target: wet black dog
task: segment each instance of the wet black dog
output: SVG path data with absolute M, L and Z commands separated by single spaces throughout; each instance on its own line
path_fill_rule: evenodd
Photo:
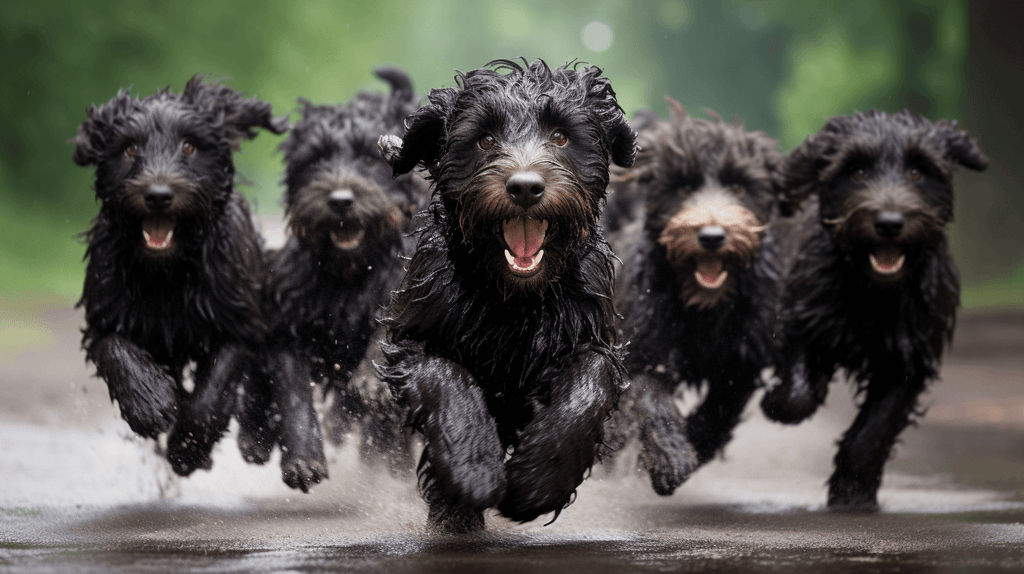
M 552 70 L 541 60 L 524 67 L 503 59 L 457 77 L 458 87 L 431 90 L 430 103 L 411 116 L 404 139 L 382 138 L 382 150 L 398 175 L 421 163 L 428 168 L 436 194 L 406 277 L 387 312 L 386 361 L 380 373 L 410 410 L 410 423 L 423 434 L 425 446 L 418 471 L 432 526 L 455 533 L 484 527 L 483 510 L 493 507 L 512 520 L 528 521 L 566 507 L 594 460 L 606 417 L 615 406 L 621 387 L 621 357 L 613 329 L 612 256 L 597 227 L 608 179 L 609 158 L 626 167 L 634 161 L 635 139 L 618 106 L 611 86 L 596 67 L 562 67 Z
M 825 399 L 829 382 L 840 367 L 856 382 L 863 396 L 857 417 L 840 442 L 829 487 L 828 504 L 832 508 L 870 510 L 877 507 L 876 497 L 884 466 L 897 437 L 917 413 L 917 398 L 937 373 L 944 348 L 951 338 L 959 299 L 959 275 L 950 255 L 944 227 L 953 218 L 953 170 L 956 163 L 980 171 L 989 163 L 972 139 L 944 120 L 933 122 L 906 112 L 891 114 L 874 111 L 849 117 L 835 117 L 791 153 L 785 163 L 786 180 L 795 202 L 811 196 L 787 251 L 796 254 L 782 301 L 783 348 L 776 365 L 780 382 L 763 397 L 762 408 L 771 419 L 792 424 L 809 417 Z
M 739 124 L 727 124 L 712 113 L 713 121 L 690 118 L 678 103 L 670 99 L 671 120 L 647 122 L 638 134 L 641 150 L 633 167 L 615 174 L 612 187 L 620 197 L 633 198 L 642 207 L 625 209 L 638 214 L 610 239 L 623 264 L 618 272 L 615 305 L 623 317 L 620 335 L 630 343 L 625 363 L 632 382 L 611 425 L 609 446 L 621 446 L 634 430 L 639 431 L 641 466 L 649 473 L 655 492 L 669 496 L 698 467 L 709 461 L 724 447 L 769 362 L 775 301 L 779 287 L 770 233 L 764 233 L 775 217 L 780 192 L 782 158 L 776 143 L 762 132 L 748 132 Z M 685 419 L 676 406 L 674 392 L 682 385 L 707 389 L 701 404 Z
M 170 429 L 166 455 L 176 473 L 187 475 L 198 468 L 210 468 L 210 451 L 225 430 L 236 405 L 236 389 L 250 366 L 253 351 L 264 343 L 265 328 L 260 309 L 261 246 L 246 199 L 234 189 L 232 154 L 241 140 L 253 138 L 260 127 L 282 134 L 287 128 L 287 119 L 271 117 L 271 105 L 195 76 L 179 96 L 166 90 L 139 100 L 123 90 L 107 104 L 90 109 L 74 140 L 77 165 L 96 165 L 95 191 L 102 207 L 86 234 L 88 263 L 81 302 L 87 316 L 82 345 L 134 433 L 153 438 Z M 195 362 L 193 390 L 186 390 L 183 374 L 190 362 Z
M 408 227 L 414 213 L 426 205 L 429 194 L 426 180 L 414 173 L 392 179 L 391 169 L 382 159 L 376 142 L 382 134 L 402 134 L 405 118 L 419 107 L 407 74 L 394 68 L 380 68 L 376 74 L 391 84 L 391 94 L 361 92 L 345 105 L 316 105 L 303 101 L 302 117 L 281 145 L 287 165 L 285 207 L 291 234 L 283 248 L 269 253 L 264 305 L 271 335 L 265 373 L 270 377 L 271 395 L 248 394 L 247 416 L 263 422 L 243 426 L 264 429 L 262 435 L 242 435 L 243 453 L 250 462 L 265 463 L 275 440 L 281 445 L 283 479 L 289 486 L 305 490 L 329 475 L 314 407 L 311 381 L 326 381 L 334 394 L 333 425 L 344 430 L 354 422 L 361 428 L 365 458 L 384 456 L 411 469 L 408 434 L 402 435 L 402 416 L 387 387 L 371 375 L 367 381 L 353 376 L 371 342 L 381 339 L 379 316 L 404 275 L 404 264 L 413 250 Z

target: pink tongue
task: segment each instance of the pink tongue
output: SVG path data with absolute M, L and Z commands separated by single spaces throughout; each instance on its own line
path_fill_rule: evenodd
M 530 267 L 533 258 L 539 250 L 543 243 L 548 225 L 546 221 L 538 221 L 534 219 L 525 219 L 520 218 L 507 221 L 504 225 L 504 238 L 507 245 L 516 259 L 516 263 L 524 267 Z
M 149 235 L 148 242 L 157 247 L 162 247 L 166 244 L 169 233 L 174 229 L 175 221 L 164 218 L 149 218 L 143 224 L 143 228 Z

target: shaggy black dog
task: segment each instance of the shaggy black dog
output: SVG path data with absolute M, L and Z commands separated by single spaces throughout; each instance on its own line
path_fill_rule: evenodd
M 431 90 L 429 104 L 412 115 L 403 141 L 382 137 L 382 148 L 396 175 L 408 172 L 419 163 L 427 167 L 436 192 L 407 275 L 387 312 L 386 360 L 380 372 L 410 411 L 410 423 L 423 434 L 425 447 L 419 466 L 420 486 L 429 507 L 430 524 L 442 530 L 457 532 L 484 528 L 483 510 L 495 506 L 506 517 L 522 522 L 566 508 L 594 460 L 606 418 L 616 404 L 622 383 L 620 350 L 614 333 L 612 300 L 613 257 L 597 226 L 607 184 L 609 157 L 623 167 L 633 163 L 636 141 L 617 103 L 610 84 L 597 67 L 548 67 L 542 60 L 523 67 L 514 61 L 501 60 L 457 77 L 457 87 Z
M 831 508 L 874 510 L 884 465 L 898 435 L 918 413 L 917 398 L 936 375 L 945 345 L 951 340 L 959 298 L 959 276 L 948 250 L 945 227 L 953 215 L 953 170 L 956 163 L 980 171 L 989 163 L 972 139 L 944 120 L 933 122 L 906 112 L 893 114 L 872 111 L 831 119 L 821 131 L 809 137 L 786 158 L 784 171 L 794 202 L 812 196 L 786 250 L 795 254 L 782 301 L 783 348 L 776 365 L 780 383 L 765 395 L 761 407 L 770 418 L 792 424 L 809 417 L 825 399 L 830 381 L 839 368 L 858 383 L 862 397 L 857 418 L 841 440 L 829 486 L 828 504 Z
M 408 227 L 414 213 L 426 205 L 429 194 L 426 180 L 414 173 L 392 179 L 390 167 L 382 160 L 376 143 L 381 134 L 402 134 L 405 118 L 419 107 L 407 74 L 394 68 L 380 68 L 375 73 L 391 85 L 391 94 L 359 93 L 346 105 L 316 105 L 303 101 L 302 117 L 281 145 L 287 165 L 285 207 L 291 233 L 283 249 L 269 253 L 264 306 L 271 334 L 266 368 L 272 394 L 264 397 L 252 392 L 245 413 L 263 423 L 244 426 L 265 429 L 263 436 L 242 435 L 243 452 L 249 461 L 265 463 L 275 438 L 281 447 L 283 479 L 289 486 L 305 490 L 328 475 L 310 381 L 327 381 L 335 396 L 332 414 L 341 435 L 354 422 L 362 429 L 364 454 L 379 454 L 412 467 L 407 438 L 402 436 L 402 416 L 388 389 L 372 374 L 367 381 L 353 376 L 371 341 L 380 340 L 378 316 L 405 275 L 402 254 L 413 253 Z
M 620 335 L 630 342 L 625 364 L 632 382 L 612 423 L 609 446 L 620 446 L 635 428 L 641 442 L 640 465 L 649 473 L 655 492 L 668 496 L 698 467 L 709 461 L 726 445 L 769 360 L 778 278 L 768 225 L 775 219 L 780 190 L 782 157 L 776 142 L 761 132 L 747 132 L 742 125 L 725 123 L 710 111 L 713 121 L 690 118 L 676 101 L 669 99 L 671 120 L 650 122 L 638 133 L 641 150 L 633 167 L 616 174 L 612 186 L 617 195 L 635 198 L 642 209 L 625 210 L 639 213 L 611 239 L 622 262 L 617 279 L 615 304 L 622 317 Z M 679 386 L 706 387 L 703 401 L 684 419 L 673 396 Z
M 271 117 L 271 105 L 196 76 L 189 80 L 180 96 L 167 89 L 139 100 L 123 90 L 101 107 L 90 106 L 74 140 L 74 161 L 81 166 L 96 165 L 95 191 L 102 207 L 87 233 L 87 270 L 80 306 L 85 307 L 84 349 L 134 433 L 153 438 L 170 429 L 166 454 L 174 470 L 183 476 L 212 464 L 208 454 L 227 426 L 235 408 L 238 385 L 251 365 L 252 351 L 264 344 L 265 328 L 260 309 L 261 245 L 245 198 L 233 188 L 232 151 L 262 127 L 279 134 L 287 129 L 287 119 Z M 194 389 L 186 389 L 184 370 L 194 361 Z

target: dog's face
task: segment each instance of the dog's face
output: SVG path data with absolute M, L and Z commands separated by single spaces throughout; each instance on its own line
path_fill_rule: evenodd
M 426 184 L 421 176 L 409 174 L 393 179 L 391 169 L 381 156 L 376 140 L 383 134 L 400 134 L 404 128 L 403 119 L 417 109 L 418 101 L 405 74 L 394 69 L 382 69 L 377 72 L 392 84 L 392 94 L 360 93 L 348 104 L 316 106 L 303 100 L 302 119 L 294 126 L 287 140 L 281 144 L 287 165 L 285 206 L 292 232 L 305 246 L 327 256 L 352 257 L 381 244 L 381 240 L 399 238 L 409 219 L 427 200 Z
M 401 147 L 385 145 L 385 153 L 397 174 L 406 172 L 420 162 L 429 169 L 438 199 L 457 225 L 455 232 L 471 256 L 483 258 L 486 266 L 503 291 L 542 293 L 559 275 L 569 254 L 595 232 L 608 182 L 609 157 L 619 165 L 629 166 L 635 157 L 635 138 L 615 100 L 610 84 L 595 67 L 575 69 L 562 67 L 552 70 L 540 60 L 524 68 L 512 61 L 497 61 L 497 70 L 481 69 L 457 76 L 458 87 L 430 91 L 430 103 L 411 117 Z
M 922 255 L 934 251 L 943 243 L 946 225 L 953 217 L 953 169 L 956 163 L 977 170 L 986 169 L 988 160 L 973 140 L 944 120 L 933 122 L 906 112 L 887 114 L 872 110 L 865 114 L 832 118 L 820 132 L 811 136 L 786 159 L 786 175 L 794 200 L 798 201 L 810 194 L 818 195 L 821 221 L 848 259 L 871 279 L 881 283 L 897 282 L 909 275 Z
M 137 253 L 146 258 L 160 259 L 180 255 L 185 245 L 198 243 L 230 195 L 234 171 L 231 155 L 241 140 L 255 137 L 255 128 L 262 127 L 280 134 L 287 130 L 287 120 L 272 118 L 270 104 L 254 99 L 244 99 L 241 94 L 225 86 L 203 83 L 201 76 L 194 76 L 181 95 L 165 90 L 142 99 L 132 97 L 124 90 L 103 106 L 87 108 L 89 119 L 81 125 L 75 138 L 75 162 L 82 166 L 96 165 L 96 193 L 130 242 L 137 242 Z
M 652 123 L 640 133 L 640 150 L 635 166 L 616 177 L 641 188 L 646 200 L 645 232 L 665 248 L 668 261 L 676 270 L 682 284 L 681 295 L 688 305 L 709 308 L 729 299 L 736 288 L 738 270 L 748 266 L 759 253 L 761 235 L 778 199 L 782 158 L 776 142 L 761 132 L 747 132 L 742 125 L 728 124 L 712 114 L 713 121 L 690 118 L 678 103 L 670 99 L 671 120 Z

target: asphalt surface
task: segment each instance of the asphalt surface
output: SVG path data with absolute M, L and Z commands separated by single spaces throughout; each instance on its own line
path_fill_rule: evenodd
M 824 502 L 834 443 L 854 417 L 853 397 L 848 385 L 833 384 L 827 407 L 803 426 L 785 427 L 764 420 L 753 403 L 723 458 L 702 469 L 672 497 L 660 498 L 630 469 L 631 452 L 614 464 L 597 467 L 579 491 L 578 501 L 547 527 L 545 518 L 523 526 L 489 515 L 487 533 L 464 538 L 434 536 L 424 529 L 426 510 L 411 479 L 360 467 L 351 445 L 330 449 L 331 479 L 305 495 L 283 485 L 275 458 L 264 468 L 244 464 L 230 435 L 216 447 L 213 469 L 181 480 L 154 451 L 155 442 L 134 438 L 108 398 L 103 382 L 92 377 L 79 348 L 80 315 L 68 301 L 1 295 L 0 300 L 0 572 L 372 572 L 671 572 L 780 571 L 791 572 L 1024 571 L 1024 313 L 962 314 L 954 349 L 943 369 L 943 380 L 924 398 L 930 412 L 919 427 L 908 429 L 884 476 L 877 515 L 827 512 Z

